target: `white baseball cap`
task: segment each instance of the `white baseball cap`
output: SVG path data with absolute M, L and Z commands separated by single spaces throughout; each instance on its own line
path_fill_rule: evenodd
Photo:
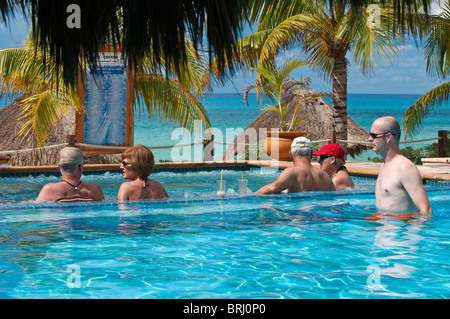
M 298 149 L 303 148 L 308 148 L 312 149 L 312 144 L 310 140 L 307 138 L 302 136 L 294 139 L 291 145 L 291 152 L 293 152 Z
M 78 164 L 89 158 L 83 154 L 78 148 L 69 146 L 61 150 L 60 153 L 59 165 L 66 166 L 70 166 Z

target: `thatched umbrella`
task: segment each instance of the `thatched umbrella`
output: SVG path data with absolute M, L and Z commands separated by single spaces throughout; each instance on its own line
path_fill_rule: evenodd
M 332 106 L 321 98 L 318 98 L 307 102 L 299 111 L 299 116 L 307 120 L 298 124 L 294 131 L 302 131 L 306 132 L 306 136 L 312 141 L 318 141 L 330 138 L 332 131 L 333 125 Z M 249 150 L 248 146 L 243 145 L 243 142 L 251 144 L 255 141 L 262 145 L 267 136 L 265 132 L 272 129 L 279 129 L 280 119 L 278 114 L 272 111 L 265 111 L 258 116 L 255 120 L 251 122 L 243 132 L 237 136 L 232 145 L 228 147 L 223 156 L 223 161 L 233 156 L 240 155 Z M 348 135 L 349 141 L 367 142 L 369 134 L 352 119 L 348 116 Z M 355 157 L 368 148 L 366 145 L 349 143 L 347 147 L 349 156 Z M 289 107 L 287 119 L 290 119 L 294 111 L 295 105 L 295 95 L 291 94 L 283 98 L 283 103 L 289 103 Z M 321 147 L 329 142 L 321 142 L 317 145 Z M 311 89 L 302 89 L 306 92 L 315 92 Z
M 59 157 L 59 152 L 65 145 L 68 135 L 73 135 L 75 130 L 75 111 L 71 112 L 57 122 L 47 140 L 46 146 L 55 146 L 54 148 L 46 149 L 48 148 L 40 149 L 35 138 L 25 139 L 18 135 L 25 121 L 24 119 L 20 119 L 22 112 L 20 101 L 27 96 L 21 96 L 8 105 L 0 109 L 0 152 L 18 150 L 16 151 L 32 149 L 32 151 L 22 152 L 18 152 L 6 155 L 0 154 L 0 164 L 8 164 L 16 166 L 53 165 L 57 165 Z M 97 160 L 98 163 L 119 163 L 121 155 L 118 155 L 101 155 Z

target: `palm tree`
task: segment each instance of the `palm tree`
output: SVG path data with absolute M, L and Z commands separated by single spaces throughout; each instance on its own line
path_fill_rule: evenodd
M 24 43 L 24 47 L 20 49 L 8 49 L 0 51 L 0 80 L 3 84 L 0 88 L 0 96 L 7 94 L 11 96 L 26 93 L 28 97 L 21 101 L 23 109 L 22 119 L 27 119 L 19 134 L 25 138 L 36 138 L 39 146 L 43 147 L 53 127 L 59 119 L 68 114 L 71 110 L 84 111 L 84 107 L 78 98 L 77 87 L 65 82 L 59 75 L 62 71 L 61 66 L 57 67 L 53 57 L 40 51 L 35 51 L 35 42 L 30 40 Z M 179 77 L 168 77 L 167 74 L 173 74 L 174 70 L 170 68 L 163 69 L 152 64 L 153 59 L 151 52 L 147 53 L 136 67 L 136 74 L 134 90 L 138 108 L 146 107 L 149 115 L 156 114 L 185 128 L 193 130 L 195 120 L 201 120 L 207 129 L 211 126 L 206 111 L 198 99 L 203 93 L 200 83 L 201 75 L 207 66 L 204 58 L 196 53 L 187 40 L 188 63 L 179 67 Z M 164 57 L 160 57 L 162 61 L 160 65 L 164 65 Z M 46 59 L 45 68 L 42 60 Z
M 425 55 L 427 59 L 427 70 L 430 75 L 444 80 L 450 73 L 450 3 L 448 0 L 443 6 L 443 12 L 439 15 L 430 17 L 429 29 L 425 51 Z M 450 81 L 447 81 L 430 90 L 414 103 L 405 113 L 402 121 L 405 140 L 409 136 L 415 135 L 421 127 L 424 119 L 431 110 L 442 105 L 450 100 Z
M 66 83 L 76 83 L 79 67 L 86 62 L 94 71 L 97 64 L 96 59 L 101 46 L 110 37 L 115 43 L 120 44 L 128 57 L 132 57 L 137 61 L 144 58 L 151 47 L 153 51 L 153 65 L 163 65 L 160 56 L 172 57 L 168 62 L 178 73 L 180 65 L 188 63 L 185 34 L 189 33 L 195 49 L 201 49 L 205 35 L 209 52 L 218 56 L 222 66 L 226 55 L 230 55 L 233 49 L 233 44 L 239 36 L 250 0 L 207 1 L 203 0 L 95 0 L 79 0 L 75 2 L 81 9 L 81 29 L 67 27 L 68 6 L 74 2 L 69 0 L 52 0 L 48 1 L 32 0 L 0 0 L 0 23 L 6 23 L 16 14 L 22 12 L 24 16 L 30 16 L 38 22 L 33 25 L 33 32 L 37 37 L 37 47 L 55 58 L 53 62 L 57 67 L 64 66 L 61 70 Z M 117 14 L 120 10 L 123 14 L 122 22 Z M 80 62 L 83 56 L 87 61 Z
M 393 14 L 393 8 L 387 5 L 380 8 L 380 25 L 375 27 L 369 23 L 369 13 L 365 10 L 351 6 L 351 1 L 334 1 L 332 6 L 320 1 L 301 1 L 280 0 L 273 5 L 257 6 L 252 17 L 260 19 L 255 33 L 241 39 L 238 43 L 238 52 L 235 57 L 243 67 L 264 66 L 273 65 L 275 58 L 280 51 L 298 46 L 303 53 L 307 55 L 307 59 L 324 78 L 332 82 L 334 131 L 338 140 L 347 140 L 347 80 L 348 66 L 347 55 L 351 54 L 354 63 L 359 66 L 364 75 L 372 75 L 377 65 L 377 59 L 384 65 L 389 65 L 397 54 L 398 50 L 394 40 L 401 40 L 399 29 L 392 26 L 392 21 L 396 21 Z M 345 142 L 342 147 L 347 148 Z M 218 71 L 213 69 L 217 75 Z
M 308 88 L 310 84 L 310 79 L 306 78 L 299 81 L 290 77 L 290 75 L 295 69 L 308 64 L 298 58 L 292 58 L 284 63 L 278 70 L 271 67 L 267 68 L 262 66 L 250 69 L 258 73 L 258 79 L 255 85 L 247 87 L 243 91 L 243 98 L 246 105 L 248 105 L 248 94 L 252 89 L 256 89 L 258 93 L 258 97 L 262 97 L 261 100 L 267 98 L 271 101 L 277 103 L 274 105 L 267 104 L 262 110 L 269 110 L 277 113 L 280 117 L 280 130 L 288 132 L 293 131 L 297 124 L 301 123 L 305 119 L 298 117 L 298 111 L 307 101 L 321 97 L 329 97 L 329 94 L 319 93 L 312 93 L 302 94 L 301 89 Z M 289 94 L 296 94 L 296 105 L 290 123 L 287 118 L 289 105 L 283 105 L 283 98 Z

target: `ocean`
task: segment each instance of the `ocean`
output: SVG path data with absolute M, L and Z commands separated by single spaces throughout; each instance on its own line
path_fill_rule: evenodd
M 214 131 L 215 141 L 229 143 L 262 112 L 259 108 L 255 96 L 251 97 L 249 106 L 245 105 L 240 95 L 236 93 L 212 94 L 202 99 L 201 101 L 208 113 Z M 418 99 L 421 95 L 387 94 L 348 94 L 348 115 L 366 130 L 369 131 L 374 120 L 379 117 L 387 115 L 394 116 L 400 123 L 406 110 Z M 137 110 L 135 114 L 135 132 L 134 140 L 135 144 L 141 144 L 151 147 L 181 145 L 201 142 L 202 138 L 176 127 L 173 123 L 167 122 L 155 116 L 149 117 L 146 110 Z M 423 127 L 418 134 L 409 140 L 416 140 L 436 138 L 439 130 L 450 130 L 450 104 L 445 104 L 429 113 L 423 123 Z M 156 162 L 163 161 L 202 161 L 202 145 L 197 145 L 192 147 L 179 147 L 171 149 L 153 149 Z M 349 157 L 348 160 L 366 161 L 370 157 L 377 155 L 371 151 L 367 151 L 354 158 Z M 215 155 L 215 160 L 220 160 L 227 146 L 216 144 L 214 149 Z M 437 141 L 426 141 L 428 142 L 405 144 L 401 146 L 424 147 Z M 11 101 L 0 100 L 0 108 Z
M 207 111 L 215 133 L 215 140 L 230 143 L 235 139 L 233 132 L 240 133 L 239 129 L 244 129 L 262 112 L 259 108 L 255 97 L 251 98 L 249 107 L 244 104 L 240 95 L 235 93 L 227 94 L 213 94 L 201 100 Z M 406 110 L 419 99 L 422 95 L 364 94 L 348 94 L 348 115 L 369 133 L 372 123 L 376 118 L 387 115 L 395 117 L 400 123 Z M 136 118 L 135 127 L 135 142 L 149 146 L 156 146 L 177 145 L 197 142 L 201 141 L 192 136 L 191 141 L 185 137 L 179 137 L 174 131 L 175 127 L 171 124 L 167 123 L 157 118 L 149 119 L 146 114 Z M 429 113 L 423 124 L 423 127 L 418 134 L 408 141 L 436 138 L 439 130 L 450 130 L 450 104 L 445 104 Z M 193 160 L 200 160 L 195 149 L 180 148 L 174 149 L 174 153 L 170 150 L 162 149 L 153 150 L 157 161 L 169 160 L 173 157 L 189 158 L 190 155 Z M 355 158 L 348 157 L 348 160 L 368 161 L 368 157 L 373 157 L 377 155 L 370 150 L 364 152 Z M 215 145 L 215 159 L 220 160 L 227 146 Z M 402 146 L 423 147 L 437 141 L 428 141 L 420 143 L 403 144 Z M 193 146 L 200 151 L 201 146 Z M 326 99 L 330 104 L 332 99 Z M 186 152 L 180 155 L 182 149 Z M 226 134 L 228 128 L 230 134 Z

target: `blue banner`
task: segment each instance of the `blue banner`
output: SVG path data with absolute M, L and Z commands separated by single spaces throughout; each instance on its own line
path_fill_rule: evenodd
M 107 53 L 100 53 L 100 59 L 101 71 L 99 70 L 96 76 L 89 72 L 86 76 L 85 105 L 86 111 L 84 117 L 84 135 L 83 140 L 85 144 L 104 145 L 125 145 L 126 121 L 127 68 L 123 61 L 121 54 Z

